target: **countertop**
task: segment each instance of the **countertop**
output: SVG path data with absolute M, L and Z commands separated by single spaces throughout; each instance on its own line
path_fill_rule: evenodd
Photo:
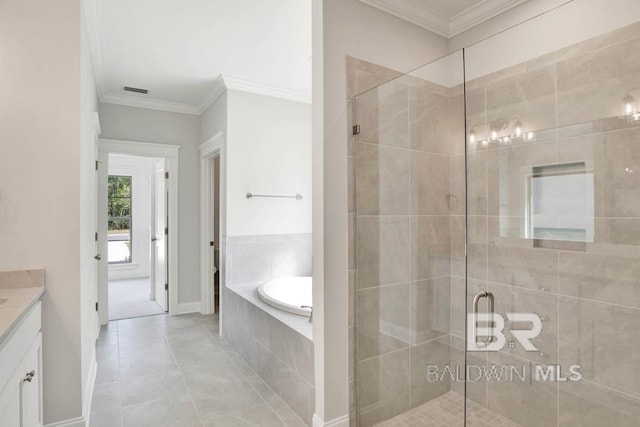
M 9 337 L 20 322 L 29 312 L 43 294 L 45 290 L 44 285 L 44 271 L 41 269 L 30 269 L 32 270 L 8 271 L 4 271 L 0 272 L 0 348 L 4 345 L 6 339 Z

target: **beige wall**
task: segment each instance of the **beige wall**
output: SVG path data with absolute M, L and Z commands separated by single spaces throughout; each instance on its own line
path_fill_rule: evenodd
M 0 83 L 0 144 L 2 148 L 0 159 L 0 269 L 14 269 L 41 266 L 46 270 L 46 293 L 43 298 L 44 422 L 50 423 L 82 416 L 81 327 L 81 237 L 80 233 L 81 213 L 80 162 L 81 126 L 80 1 L 45 2 L 27 1 L 4 1 L 0 3 Z

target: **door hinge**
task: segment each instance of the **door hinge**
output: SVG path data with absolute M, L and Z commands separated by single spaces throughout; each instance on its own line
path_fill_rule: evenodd
M 168 227 L 165 227 L 165 235 L 168 235 L 169 234 L 168 229 Z
M 95 169 L 96 171 L 99 170 L 99 162 L 97 159 L 95 162 Z
M 352 130 L 352 134 L 355 135 L 359 135 L 360 133 L 360 125 L 356 124 L 357 125 L 353 125 Z
M 210 241 L 209 243 L 212 248 L 215 244 L 214 241 Z
M 165 179 L 169 179 L 169 173 L 167 170 L 165 173 Z
M 99 304 L 97 301 L 95 304 L 95 310 L 98 311 L 99 309 Z
M 98 240 L 98 232 L 95 232 L 95 234 L 94 238 L 97 243 Z
M 165 283 L 165 290 L 168 291 L 168 283 Z

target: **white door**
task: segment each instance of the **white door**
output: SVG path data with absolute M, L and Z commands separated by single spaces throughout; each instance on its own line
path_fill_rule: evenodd
M 157 303 L 166 311 L 168 310 L 168 289 L 167 258 L 167 241 L 168 237 L 167 232 L 167 203 L 166 174 L 167 171 L 165 159 L 162 159 L 155 164 L 155 221 L 154 252 L 155 264 L 154 268 L 155 284 L 155 298 Z

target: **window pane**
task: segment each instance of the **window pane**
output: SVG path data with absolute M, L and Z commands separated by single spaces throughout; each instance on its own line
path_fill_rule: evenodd
M 108 259 L 109 263 L 128 263 L 132 262 L 132 235 L 131 231 L 132 221 L 131 217 L 132 213 L 132 202 L 131 198 L 132 190 L 132 177 L 111 175 L 108 179 Z

